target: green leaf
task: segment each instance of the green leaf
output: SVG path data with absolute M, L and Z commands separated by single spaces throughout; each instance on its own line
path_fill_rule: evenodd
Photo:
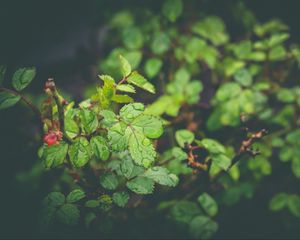
M 287 204 L 290 212 L 295 216 L 299 218 L 300 218 L 300 197 L 296 195 L 291 195 L 288 197 L 288 201 Z
M 151 93 L 155 93 L 155 87 L 149 82 L 141 75 L 136 71 L 134 71 L 128 76 L 127 81 L 127 82 L 132 84 L 147 91 Z
M 295 155 L 293 156 L 292 163 L 291 168 L 292 166 L 292 171 L 297 178 L 300 178 L 300 159 L 299 155 L 294 153 Z
M 127 182 L 126 185 L 130 190 L 138 194 L 150 194 L 153 192 L 154 188 L 154 181 L 148 178 L 144 177 L 137 177 Z
M 117 119 L 115 113 L 109 110 L 102 110 L 100 113 L 103 118 L 104 119 L 100 122 L 105 126 L 103 127 L 110 127 L 114 125 L 117 121 Z
M 45 167 L 47 169 L 59 166 L 63 164 L 66 158 L 66 157 L 68 150 L 68 144 L 62 141 L 60 141 L 59 144 L 54 145 L 50 146 L 45 146 L 45 147 L 42 158 L 43 158 Z
M 218 224 L 214 221 L 208 217 L 200 215 L 200 216 L 195 217 L 189 224 L 189 232 L 193 238 L 200 239 L 209 239 L 217 232 L 218 228 Z
M 124 192 L 117 192 L 113 194 L 112 198 L 115 204 L 120 207 L 125 207 L 125 206 L 127 203 L 129 199 L 129 195 L 128 193 L 123 191 Z
M 85 207 L 90 208 L 95 208 L 99 206 L 100 205 L 100 201 L 98 200 L 88 200 L 87 202 L 86 200 Z
M 100 178 L 100 183 L 102 187 L 109 190 L 113 190 L 116 189 L 119 183 L 117 177 L 114 173 L 108 172 L 103 174 L 102 174 Z
M 188 224 L 194 217 L 202 213 L 201 212 L 201 211 L 197 204 L 194 202 L 183 200 L 179 201 L 171 208 L 170 214 L 170 217 L 176 221 L 181 222 Z
M 125 120 L 126 122 L 130 122 L 137 117 L 143 113 L 144 109 L 144 105 L 141 103 L 131 103 L 133 104 L 128 104 L 124 106 L 121 108 L 119 113 L 121 118 Z
M 214 217 L 218 212 L 218 206 L 216 202 L 210 195 L 206 193 L 202 193 L 198 198 L 198 201 L 202 207 L 209 216 Z
M 89 143 L 87 139 L 83 137 L 79 137 L 81 138 L 78 138 L 70 145 L 68 153 L 70 158 L 71 163 L 77 168 L 83 167 L 86 163 L 87 164 L 90 159 L 90 150 Z
M 209 16 L 204 19 L 203 20 L 198 22 L 192 27 L 192 31 L 209 40 L 216 46 L 221 45 L 227 42 L 229 38 L 228 34 L 225 31 L 225 26 L 223 20 L 216 16 Z
M 58 192 L 52 192 L 50 193 L 49 193 L 43 201 L 43 204 L 50 207 L 57 207 L 63 205 L 65 202 L 65 197 L 62 193 Z
M 80 189 L 76 189 L 74 190 L 68 194 L 68 195 L 66 199 L 67 202 L 69 203 L 73 203 L 78 201 L 82 199 L 86 196 L 84 191 L 83 191 Z
M 97 128 L 99 123 L 96 115 L 92 110 L 85 109 L 81 109 L 80 112 L 80 116 L 81 124 L 83 128 L 84 131 L 89 135 L 93 133 Z
M 228 170 L 228 168 L 231 164 L 231 158 L 230 158 L 224 154 L 212 154 L 211 157 L 214 163 L 216 163 L 218 166 L 219 167 L 223 169 L 224 170 Z
M 163 64 L 162 60 L 158 58 L 151 58 L 146 61 L 144 68 L 146 75 L 150 78 L 152 78 L 156 76 L 159 72 Z
M 116 89 L 119 91 L 133 93 L 137 92 L 136 91 L 135 89 L 132 85 L 128 84 L 120 84 L 122 85 L 117 85 Z
M 175 22 L 177 18 L 181 15 L 183 9 L 183 5 L 181 0 L 166 0 L 163 5 L 162 10 L 163 15 L 171 22 Z
M 154 161 L 156 156 L 156 152 L 152 143 L 149 139 L 145 137 L 145 135 L 140 132 L 139 132 L 134 129 L 129 127 L 130 128 L 127 128 L 125 133 L 128 139 L 128 141 L 129 151 L 134 161 L 139 165 L 146 167 L 146 168 L 150 166 Z
M 126 59 L 121 55 L 119 55 L 119 59 L 121 64 L 121 71 L 123 78 L 127 77 L 131 72 L 131 66 L 127 59 Z
M 118 103 L 128 103 L 133 102 L 133 98 L 131 98 L 131 97 L 127 95 L 123 95 L 115 94 L 112 98 L 111 100 Z
M 162 122 L 159 118 L 154 116 L 141 114 L 141 115 L 136 118 L 132 121 L 132 125 L 136 128 L 140 129 L 145 135 L 147 137 L 153 139 L 159 138 L 163 133 L 164 129 L 163 130 Z
M 105 161 L 109 158 L 110 154 L 110 151 L 108 146 L 107 141 L 104 137 L 100 136 L 96 136 L 91 138 L 90 142 L 93 153 L 98 159 Z
M 123 152 L 125 153 L 120 154 L 120 157 L 122 160 L 120 167 L 121 172 L 124 177 L 128 179 L 131 179 L 144 172 L 144 168 L 140 166 L 135 165 L 131 157 L 128 153 L 128 151 Z
M 180 130 L 176 131 L 175 136 L 176 140 L 179 145 L 179 146 L 183 148 L 185 145 L 185 143 L 190 144 L 194 141 L 195 135 L 194 137 L 194 133 L 193 133 L 188 130 L 182 129 L 184 130 Z
M 279 89 L 277 93 L 277 99 L 282 102 L 286 103 L 290 103 L 295 101 L 295 99 L 296 99 L 294 94 L 292 90 L 291 89 L 283 88 L 281 89 Z
M 117 151 L 118 152 L 126 150 L 126 149 L 128 145 L 128 140 L 126 135 L 125 137 L 125 131 L 127 126 L 125 123 L 121 122 L 119 123 L 117 123 L 113 126 L 108 129 L 108 139 L 111 147 L 113 151 Z
M 141 175 L 143 176 L 152 179 L 152 180 L 161 185 L 167 185 L 165 186 L 175 187 L 178 183 L 179 179 L 178 178 L 175 174 L 170 173 L 167 168 L 156 166 L 146 170 L 146 172 Z
M 284 60 L 286 56 L 287 53 L 285 49 L 282 45 L 277 45 L 279 46 L 276 46 L 270 50 L 269 54 L 269 58 L 271 61 Z
M 204 139 L 199 142 L 201 146 L 202 145 L 206 150 L 207 148 L 207 151 L 213 154 L 218 154 L 225 153 L 225 147 L 217 141 L 213 139 L 206 138 Z
M 67 134 L 70 138 L 75 138 L 78 134 L 80 130 L 78 125 L 74 119 L 76 113 L 74 109 L 69 109 L 65 114 L 65 130 Z
M 284 208 L 287 204 L 288 196 L 287 194 L 282 192 L 283 193 L 279 193 L 274 196 L 271 200 L 269 206 L 270 210 L 274 211 L 278 211 Z
M 3 109 L 5 109 L 10 107 L 16 104 L 21 98 L 20 96 L 17 96 L 13 94 L 6 92 L 0 92 L 0 110 Z
M 171 42 L 169 37 L 166 33 L 162 32 L 158 32 L 154 34 L 154 38 L 150 46 L 153 53 L 156 54 L 160 55 L 164 53 L 169 50 Z
M 63 206 L 59 208 L 56 214 L 58 220 L 62 223 L 67 225 L 72 226 L 76 225 L 78 223 L 80 215 L 79 209 L 74 204 L 70 204 L 68 203 L 69 204 L 64 204 Z
M 0 66 L 0 84 L 1 86 L 3 82 L 5 77 L 6 70 L 6 66 L 2 66 L 4 65 Z
M 243 86 L 247 87 L 251 85 L 252 83 L 252 77 L 248 70 L 244 68 L 237 70 L 234 75 L 234 79 Z
M 89 228 L 92 223 L 97 217 L 95 213 L 91 212 L 90 212 L 86 214 L 84 220 L 86 228 Z
M 144 38 L 142 33 L 139 28 L 135 27 L 128 27 L 124 29 L 122 33 L 122 39 L 125 46 L 129 49 L 138 49 L 142 47 L 143 46 Z
M 36 74 L 36 69 L 33 67 L 29 67 L 27 68 L 21 68 L 19 69 L 13 74 L 12 79 L 12 84 L 15 89 L 19 91 L 25 88 L 34 78 Z

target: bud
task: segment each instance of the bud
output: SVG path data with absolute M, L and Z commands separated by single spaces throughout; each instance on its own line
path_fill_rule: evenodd
M 55 144 L 59 144 L 59 141 L 61 141 L 63 136 L 62 132 L 58 130 L 54 131 L 51 131 L 46 134 L 45 135 L 43 139 L 44 143 L 45 143 L 49 146 L 51 146 Z

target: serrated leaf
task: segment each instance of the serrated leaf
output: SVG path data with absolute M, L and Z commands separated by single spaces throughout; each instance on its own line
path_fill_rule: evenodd
M 140 166 L 135 165 L 131 157 L 127 151 L 123 153 L 125 154 L 121 154 L 120 157 L 122 160 L 121 164 L 120 165 L 120 170 L 122 174 L 125 178 L 130 179 L 137 176 L 138 175 L 144 172 L 144 168 Z
M 116 115 L 115 113 L 109 110 L 102 110 L 100 113 L 103 118 L 104 119 L 100 122 L 105 126 L 103 127 L 110 127 L 112 126 L 117 122 Z
M 218 154 L 225 153 L 225 147 L 217 141 L 213 139 L 206 138 L 200 141 L 200 146 L 203 146 L 206 150 L 207 148 L 208 152 L 212 153 L 213 154 Z
M 126 150 L 126 149 L 128 145 L 128 140 L 126 135 L 125 137 L 125 132 L 127 125 L 122 122 L 118 123 L 108 129 L 108 139 L 110 144 L 113 151 L 117 151 L 118 152 Z
M 92 223 L 96 218 L 97 217 L 95 213 L 91 212 L 90 212 L 86 214 L 84 220 L 86 228 L 89 228 Z
M 109 190 L 113 190 L 117 188 L 118 184 L 118 180 L 116 175 L 114 173 L 108 172 L 109 173 L 105 173 L 101 175 L 100 179 L 100 183 L 102 187 Z
M 140 132 L 139 132 L 132 128 L 127 128 L 125 134 L 126 135 L 128 139 L 128 143 L 129 151 L 134 161 L 139 165 L 146 167 L 146 168 L 150 166 L 154 161 L 156 156 L 156 152 L 152 143 L 149 139 L 145 137 L 145 135 Z
M 127 59 L 126 59 L 121 55 L 119 55 L 119 59 L 121 64 L 121 70 L 123 78 L 127 77 L 131 72 L 131 66 Z
M 0 110 L 3 109 L 5 109 L 15 105 L 21 98 L 20 96 L 17 96 L 13 94 L 6 92 L 0 92 Z
M 134 87 L 132 85 L 128 84 L 120 84 L 122 85 L 117 85 L 116 89 L 119 91 L 127 92 L 131 93 L 135 93 L 136 91 Z
M 193 238 L 200 239 L 209 239 L 217 232 L 218 228 L 218 224 L 208 217 L 202 215 L 195 217 L 189 224 L 189 232 Z
M 167 168 L 156 166 L 146 170 L 146 172 L 141 175 L 143 176 L 149 178 L 153 180 L 157 183 L 161 185 L 167 185 L 165 186 L 175 187 L 178 183 L 179 179 L 178 178 L 175 174 L 170 173 Z
M 128 193 L 123 191 L 124 192 L 117 192 L 113 194 L 112 198 L 115 204 L 120 207 L 125 207 L 125 206 L 127 203 L 129 199 L 129 195 Z
M 288 196 L 287 194 L 282 192 L 277 194 L 272 198 L 270 202 L 269 207 L 272 211 L 278 211 L 286 207 L 288 200 Z
M 73 226 L 77 224 L 79 220 L 80 214 L 79 209 L 73 204 L 65 204 L 59 208 L 56 214 L 57 219 L 62 223 L 71 226 Z
M 169 36 L 166 33 L 162 32 L 158 32 L 154 34 L 154 37 L 152 42 L 150 46 L 153 53 L 157 54 L 159 55 L 164 53 L 169 50 L 171 43 Z
M 90 208 L 95 208 L 99 206 L 100 204 L 99 200 L 88 200 L 87 202 L 86 200 L 85 207 Z
M 148 178 L 144 177 L 137 177 L 127 182 L 126 186 L 132 191 L 138 194 L 150 194 L 153 192 L 154 186 L 154 181 Z
M 160 70 L 163 64 L 162 60 L 158 58 L 152 58 L 148 60 L 147 60 L 145 64 L 144 68 L 146 75 L 150 78 L 152 78 L 156 76 Z
M 98 125 L 98 120 L 96 114 L 91 110 L 85 109 L 81 109 L 80 112 L 80 116 L 81 124 L 83 128 L 83 129 L 88 135 L 92 133 L 97 129 Z
M 180 200 L 182 201 L 178 201 L 171 209 L 170 213 L 170 217 L 176 221 L 181 223 L 185 223 L 188 224 L 194 217 L 202 213 L 201 212 L 201 211 L 197 204 L 194 202 L 189 201 L 185 200 Z
M 90 159 L 90 154 L 89 143 L 86 138 L 81 137 L 79 138 L 78 138 L 70 145 L 68 153 L 70 158 L 71 163 L 77 168 L 83 167 L 86 163 L 87 164 Z
M 60 141 L 59 144 L 54 145 L 50 146 L 45 146 L 44 150 L 43 155 L 44 164 L 47 169 L 59 166 L 63 164 L 66 158 L 66 157 L 68 150 L 68 144 L 62 141 Z
M 243 86 L 247 87 L 251 85 L 252 83 L 252 77 L 248 70 L 244 68 L 237 70 L 234 75 L 234 79 Z
M 76 189 L 74 190 L 67 195 L 66 201 L 69 203 L 73 203 L 78 201 L 82 199 L 86 196 L 84 191 L 83 191 L 80 189 Z
M 28 68 L 21 68 L 19 69 L 13 74 L 12 79 L 12 84 L 15 89 L 19 91 L 25 88 L 34 78 L 36 74 L 36 70 L 34 67 L 30 67 Z
M 149 115 L 141 114 L 141 115 L 134 119 L 132 123 L 132 125 L 136 128 L 141 128 L 141 130 L 145 135 L 147 137 L 153 139 L 159 138 L 163 133 L 164 129 L 163 131 L 162 121 L 157 117 Z
M 177 18 L 181 15 L 183 7 L 182 1 L 180 0 L 166 0 L 163 5 L 162 10 L 163 15 L 170 21 L 173 22 L 175 22 Z
M 105 161 L 108 159 L 110 155 L 110 151 L 108 146 L 107 141 L 104 137 L 100 136 L 96 136 L 91 138 L 90 142 L 93 153 L 97 158 L 102 160 Z
M 140 29 L 139 28 L 130 26 L 130 27 L 125 28 L 122 33 L 122 39 L 125 46 L 130 49 L 138 49 L 142 47 L 143 46 L 144 38 L 144 37 Z
M 290 212 L 295 216 L 299 218 L 300 218 L 300 197 L 296 195 L 293 194 L 288 197 L 287 205 L 289 209 Z
M 133 98 L 129 97 L 131 96 L 125 95 L 115 94 L 112 98 L 111 100 L 118 103 L 129 103 L 133 102 Z
M 141 103 L 131 103 L 133 104 L 128 104 L 124 106 L 121 108 L 119 113 L 120 115 L 120 117 L 126 121 L 130 122 L 138 116 L 142 114 L 144 110 L 144 105 Z
M 176 131 L 175 136 L 176 140 L 180 147 L 184 147 L 185 145 L 185 143 L 190 144 L 194 141 L 195 135 L 194 137 L 194 133 L 191 132 L 191 131 L 183 129 L 184 130 L 180 130 Z
M 145 90 L 151 93 L 155 93 L 155 87 L 149 82 L 141 75 L 136 71 L 134 71 L 128 76 L 127 81 L 127 82 L 132 84 Z
M 200 204 L 207 214 L 212 217 L 216 215 L 218 212 L 218 206 L 216 202 L 210 195 L 206 193 L 202 193 L 197 199 Z
M 69 109 L 65 114 L 65 130 L 67 134 L 70 138 L 73 138 L 77 136 L 79 132 L 79 127 L 75 120 L 74 119 L 75 113 L 74 109 Z
M 50 207 L 57 207 L 63 205 L 65 202 L 65 197 L 62 193 L 58 192 L 52 192 L 48 194 L 43 201 L 43 204 Z

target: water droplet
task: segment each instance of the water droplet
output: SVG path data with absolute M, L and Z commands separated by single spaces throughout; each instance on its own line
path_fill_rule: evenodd
M 151 141 L 149 139 L 145 138 L 142 142 L 143 145 L 146 146 L 150 145 L 151 143 Z

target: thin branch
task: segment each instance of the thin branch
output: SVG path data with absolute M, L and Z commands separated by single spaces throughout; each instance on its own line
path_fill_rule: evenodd
M 32 109 L 32 110 L 37 116 L 42 123 L 42 119 L 41 114 L 38 108 L 24 96 L 20 93 L 14 90 L 5 88 L 4 87 L 0 87 L 0 93 L 1 91 L 3 92 L 7 92 L 12 94 L 16 96 L 19 96 L 24 103 L 30 108 Z

